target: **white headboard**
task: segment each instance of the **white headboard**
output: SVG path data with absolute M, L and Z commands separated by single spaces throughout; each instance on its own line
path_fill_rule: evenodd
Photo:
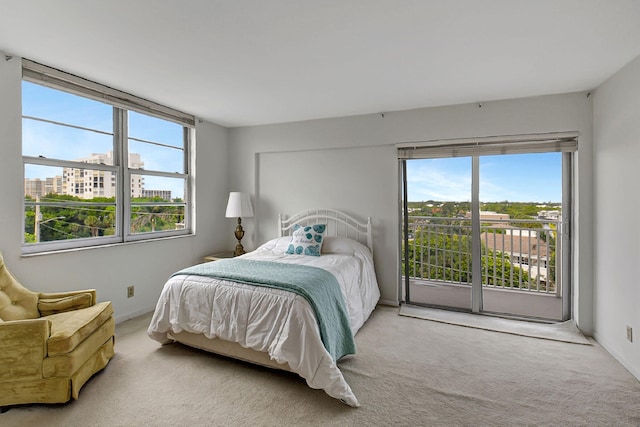
M 290 235 L 295 224 L 308 225 L 319 223 L 327 224 L 326 236 L 346 237 L 357 241 L 367 246 L 373 255 L 373 242 L 371 217 L 367 217 L 367 222 L 363 223 L 340 211 L 329 209 L 309 209 L 297 213 L 286 219 L 284 218 L 283 214 L 279 214 L 279 221 L 278 225 L 279 237 Z

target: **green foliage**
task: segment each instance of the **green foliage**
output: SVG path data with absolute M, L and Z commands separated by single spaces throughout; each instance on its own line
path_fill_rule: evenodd
M 447 217 L 453 217 L 464 216 L 470 209 L 470 202 L 444 202 L 429 201 L 425 202 L 408 202 L 407 205 L 410 211 L 409 216 L 424 216 Z
M 176 224 L 181 223 L 184 219 L 184 209 L 179 206 L 153 205 L 145 205 L 145 203 L 162 203 L 167 201 L 159 197 L 151 198 L 133 198 L 131 210 L 131 229 L 132 233 L 136 233 L 151 232 L 176 229 Z
M 69 206 L 40 205 L 40 242 L 107 236 L 116 234 L 116 213 L 115 198 L 96 197 L 90 200 L 81 199 L 75 196 L 55 194 L 49 194 L 41 198 L 42 203 L 55 203 L 66 202 Z M 133 233 L 176 229 L 176 223 L 180 223 L 184 218 L 184 210 L 182 206 L 163 205 L 159 203 L 169 203 L 161 198 L 132 198 L 131 231 Z M 26 243 L 36 243 L 35 219 L 36 211 L 35 206 L 25 206 L 25 223 L 24 236 Z M 104 206 L 87 204 L 87 202 L 109 204 Z M 31 197 L 26 196 L 24 201 L 34 201 Z M 151 205 L 140 205 L 146 203 Z
M 472 258 L 471 239 L 467 232 L 467 228 L 449 233 L 423 232 L 423 229 L 418 228 L 415 233 L 414 238 L 409 241 L 408 251 L 409 259 L 409 276 L 430 280 L 466 283 L 471 283 L 471 262 Z M 482 283 L 486 285 L 517 288 L 521 286 L 527 288 L 530 278 L 526 271 L 512 264 L 509 260 L 507 255 L 501 252 L 487 250 L 483 245 L 482 252 Z
M 483 285 L 497 286 L 517 288 L 521 287 L 526 288 L 530 279 L 528 273 L 519 267 L 512 265 L 508 258 L 508 255 L 498 251 L 487 250 L 483 247 L 482 266 Z
M 422 202 L 407 202 L 410 217 L 438 217 L 438 224 L 450 226 L 453 233 L 462 234 L 468 233 L 468 226 L 471 221 L 460 221 L 460 218 L 466 218 L 470 209 L 470 202 L 442 202 L 430 200 Z M 529 278 L 527 271 L 511 264 L 506 254 L 497 252 L 495 257 L 491 254 L 487 254 L 483 244 L 483 277 L 483 283 L 494 282 L 496 286 L 506 286 L 519 287 L 521 282 L 523 287 L 527 287 L 530 280 L 533 288 L 538 286 L 537 278 L 533 277 Z M 440 267 L 431 267 L 427 265 L 420 267 L 415 267 L 415 276 L 433 280 L 451 280 L 450 277 L 457 277 L 466 278 L 465 274 L 458 272 L 459 268 L 467 263 L 463 255 L 452 252 L 447 252 L 447 242 L 443 243 L 443 247 L 434 246 L 426 251 L 417 241 L 415 249 L 409 248 L 412 257 L 415 251 L 418 260 L 422 255 L 427 257 L 436 253 L 440 254 L 439 262 L 445 257 L 451 265 L 445 264 L 443 272 L 439 272 Z M 506 201 L 482 203 L 480 209 L 484 211 L 488 211 L 509 215 L 510 219 L 531 220 L 536 218 L 539 210 L 561 210 L 561 204 L 557 202 L 545 202 L 546 207 L 540 207 L 538 202 L 511 202 Z M 549 224 L 551 230 L 542 230 L 542 225 L 538 222 L 515 222 L 511 224 L 514 228 L 535 230 L 538 234 L 540 241 L 548 244 L 547 284 L 539 283 L 543 290 L 547 285 L 552 292 L 555 288 L 556 276 L 556 239 L 555 224 Z M 483 231 L 498 234 L 506 233 L 505 227 L 492 227 L 493 223 L 485 222 L 481 224 Z M 425 221 L 414 218 L 411 222 Z M 471 258 L 470 252 L 465 256 Z M 424 247 L 429 247 L 426 241 Z M 504 221 L 503 225 L 510 225 Z M 448 220 L 443 218 L 453 218 Z
M 486 211 L 491 211 L 504 214 L 509 214 L 511 219 L 528 219 L 537 216 L 537 212 L 541 210 L 541 208 L 537 207 L 537 203 L 530 203 L 502 201 L 503 202 L 491 202 L 482 204 L 481 210 Z
M 417 237 L 409 242 L 410 276 L 434 280 L 452 281 L 465 283 L 470 282 L 471 260 L 471 241 L 469 236 L 458 234 L 431 233 L 423 234 L 419 228 L 416 232 Z
M 548 257 L 547 276 L 550 286 L 555 287 L 556 279 L 556 240 L 557 232 L 555 231 L 556 227 L 556 224 L 551 224 L 551 231 L 544 232 L 539 235 L 541 240 L 545 242 L 548 240 L 548 244 L 550 248 L 550 253 Z
M 442 202 L 430 200 L 425 202 L 408 202 L 407 205 L 410 210 L 409 216 L 457 217 L 455 216 L 463 216 L 470 211 L 470 202 Z M 516 202 L 503 201 L 499 202 L 492 202 L 482 203 L 480 207 L 481 211 L 490 211 L 502 214 L 508 214 L 511 219 L 531 219 L 537 216 L 538 211 L 545 209 L 559 209 L 560 203 L 546 202 L 547 208 L 542 208 L 538 207 L 539 203 L 531 202 Z

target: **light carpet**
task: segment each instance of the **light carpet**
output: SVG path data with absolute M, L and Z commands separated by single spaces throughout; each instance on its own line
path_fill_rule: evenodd
M 361 408 L 351 408 L 327 396 L 323 391 L 311 389 L 295 375 L 253 366 L 175 344 L 163 346 L 145 336 L 150 316 L 143 316 L 117 325 L 116 355 L 106 369 L 91 379 L 80 392 L 79 400 L 61 405 L 30 405 L 15 407 L 0 416 L 0 426 L 294 426 L 316 425 L 337 426 L 632 426 L 640 426 L 640 383 L 598 344 L 587 346 L 506 334 L 399 316 L 397 307 L 378 307 L 356 337 L 358 354 L 340 362 L 339 366 L 361 403 Z
M 586 345 L 592 344 L 577 327 L 573 320 L 557 323 L 540 323 L 489 316 L 431 308 L 407 305 L 402 305 L 400 309 L 400 315 L 456 325 L 505 333 Z

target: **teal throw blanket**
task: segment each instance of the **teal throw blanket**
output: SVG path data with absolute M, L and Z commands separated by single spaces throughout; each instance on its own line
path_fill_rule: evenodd
M 310 266 L 237 258 L 233 259 L 224 259 L 197 265 L 182 270 L 172 275 L 192 275 L 203 276 L 234 281 L 257 286 L 276 288 L 293 292 L 305 298 L 315 311 L 322 341 L 326 349 L 336 361 L 348 354 L 355 354 L 355 343 L 342 293 L 336 278 L 330 273 L 320 268 Z

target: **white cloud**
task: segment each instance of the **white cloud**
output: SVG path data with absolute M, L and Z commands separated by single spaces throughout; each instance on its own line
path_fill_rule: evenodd
M 491 202 L 507 200 L 517 202 L 536 202 L 559 201 L 561 192 L 560 165 L 559 159 L 553 162 L 538 155 L 520 155 L 516 156 L 500 156 L 482 157 L 480 164 L 480 200 L 486 202 Z M 408 201 L 424 201 L 428 200 L 447 201 L 469 201 L 471 197 L 471 158 L 445 158 L 440 159 L 409 160 L 407 164 L 408 176 Z
M 471 188 L 470 161 L 468 171 L 459 170 L 459 167 L 452 168 L 447 170 L 445 166 L 447 162 L 440 162 L 433 160 L 424 160 L 410 165 L 410 170 L 408 167 L 408 197 L 410 201 L 436 200 L 439 201 L 468 201 L 471 197 Z

